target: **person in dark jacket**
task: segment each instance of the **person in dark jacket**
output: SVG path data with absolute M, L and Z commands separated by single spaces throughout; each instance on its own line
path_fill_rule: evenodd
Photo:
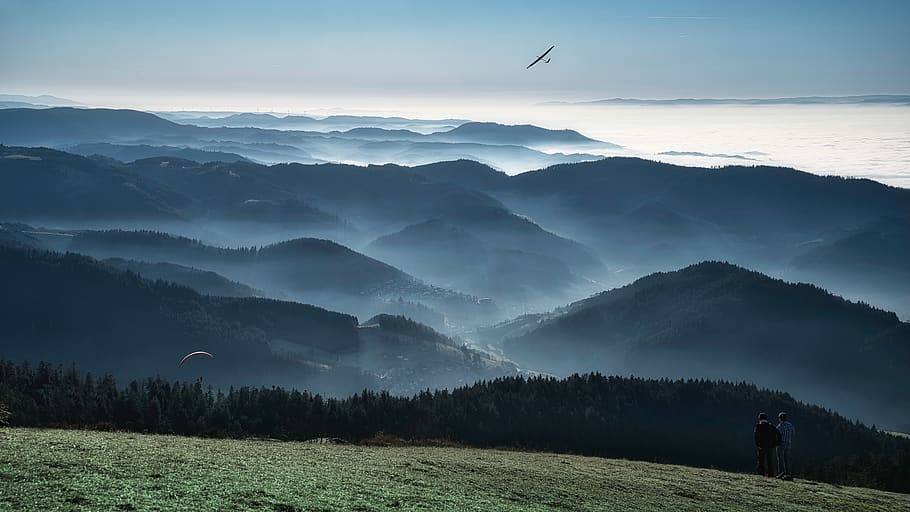
M 758 422 L 754 429 L 754 439 L 758 454 L 758 473 L 764 476 L 773 477 L 774 473 L 773 455 L 775 447 L 779 445 L 781 441 L 781 435 L 777 428 L 769 422 L 765 413 L 760 413 L 758 417 Z

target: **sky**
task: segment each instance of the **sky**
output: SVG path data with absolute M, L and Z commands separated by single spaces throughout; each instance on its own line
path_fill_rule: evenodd
M 0 93 L 57 95 L 89 103 L 213 109 L 258 105 L 275 110 L 277 105 L 301 103 L 335 105 L 389 101 L 540 101 L 608 98 L 759 97 L 893 93 L 910 93 L 910 0 L 690 1 L 539 1 L 407 0 L 256 1 L 0 0 Z M 552 63 L 525 70 L 525 65 L 553 43 Z

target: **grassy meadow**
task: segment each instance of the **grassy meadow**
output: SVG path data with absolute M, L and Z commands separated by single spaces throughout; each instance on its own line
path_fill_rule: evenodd
M 375 447 L 297 443 L 262 440 L 218 440 L 170 436 L 62 430 L 0 429 L 0 511 L 164 510 L 171 511 L 241 510 L 290 511 L 400 511 L 404 510 L 455 511 L 658 511 L 667 510 L 682 511 L 887 511 L 910 510 L 910 496 L 806 481 L 784 482 L 747 475 L 667 465 L 555 454 L 439 447 Z

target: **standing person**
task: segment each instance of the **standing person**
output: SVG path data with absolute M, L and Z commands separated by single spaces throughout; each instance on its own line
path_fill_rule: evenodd
M 773 455 L 774 449 L 780 442 L 781 435 L 777 428 L 769 422 L 765 413 L 760 413 L 758 417 L 758 422 L 754 429 L 754 438 L 758 456 L 758 471 L 761 476 L 773 477 L 774 468 L 773 461 Z
M 781 441 L 777 448 L 778 470 L 779 471 L 778 478 L 792 480 L 792 471 L 790 459 L 790 454 L 792 441 L 795 431 L 795 427 L 788 420 L 788 415 L 784 412 L 780 412 L 778 416 L 779 421 L 777 428 L 780 434 Z

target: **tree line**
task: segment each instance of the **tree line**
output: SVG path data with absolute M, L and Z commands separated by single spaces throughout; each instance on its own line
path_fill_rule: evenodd
M 792 454 L 797 476 L 840 484 L 858 485 L 910 493 L 910 441 L 848 420 L 828 410 L 796 401 L 789 394 L 760 389 L 751 384 L 696 380 L 641 379 L 588 374 L 559 379 L 544 377 L 506 377 L 449 390 L 425 391 L 412 396 L 366 391 L 341 399 L 277 387 L 216 389 L 201 382 L 174 382 L 158 377 L 119 386 L 113 377 L 84 374 L 72 367 L 0 361 L 0 403 L 6 404 L 11 426 L 87 428 L 216 437 L 267 437 L 288 440 L 337 437 L 353 442 L 367 441 L 379 434 L 410 440 L 444 440 L 480 447 L 504 447 L 652 461 L 748 472 L 756 466 L 752 429 L 758 412 L 788 412 L 797 430 Z

